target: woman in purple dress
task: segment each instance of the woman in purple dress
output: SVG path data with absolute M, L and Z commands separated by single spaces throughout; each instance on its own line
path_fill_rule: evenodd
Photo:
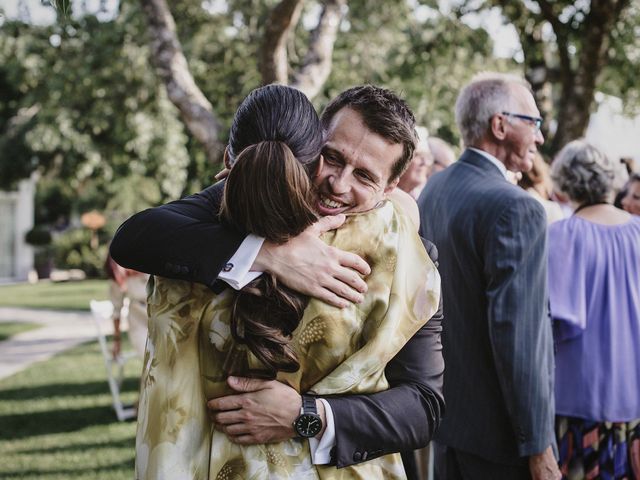
M 570 143 L 555 157 L 551 172 L 555 187 L 571 199 L 574 212 L 570 218 L 555 223 L 549 227 L 549 280 L 550 302 L 557 351 L 555 391 L 557 421 L 556 425 L 561 469 L 565 479 L 640 479 L 640 219 L 611 205 L 615 165 L 601 152 L 581 139 Z

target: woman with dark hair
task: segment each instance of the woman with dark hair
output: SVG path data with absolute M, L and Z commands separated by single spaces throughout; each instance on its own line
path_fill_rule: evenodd
M 640 174 L 636 173 L 632 173 L 624 190 L 624 195 L 621 199 L 621 205 L 624 210 L 634 215 L 640 215 Z
M 640 334 L 640 219 L 611 205 L 616 165 L 597 149 L 583 140 L 568 143 L 554 159 L 551 173 L 555 187 L 568 197 L 574 209 L 572 217 L 552 224 L 549 228 L 549 276 L 550 310 L 553 321 L 556 346 L 556 377 L 555 381 L 556 429 L 562 473 L 566 479 L 601 478 L 640 478 Z
M 230 393 L 226 381 L 229 374 L 278 379 L 299 391 L 322 395 L 377 392 L 388 388 L 384 367 L 437 309 L 439 297 L 438 276 L 421 243 L 411 219 L 387 201 L 375 209 L 351 216 L 342 228 L 324 235 L 323 240 L 338 248 L 358 253 L 370 263 L 372 273 L 366 278 L 368 292 L 363 303 L 340 310 L 314 299 L 310 300 L 277 283 L 272 276 L 263 274 L 237 293 L 228 289 L 217 295 L 204 285 L 156 277 L 149 283 L 149 337 L 144 369 L 136 443 L 136 479 L 294 478 L 405 478 L 399 455 L 388 455 L 338 470 L 331 466 L 313 465 L 306 437 L 274 444 L 250 446 L 236 445 L 223 433 L 213 429 L 205 407 L 206 401 Z M 322 135 L 319 120 L 309 101 L 301 93 L 288 87 L 273 85 L 254 90 L 241 105 L 234 119 L 226 158 L 230 171 L 225 186 L 220 219 L 237 229 L 265 237 L 272 242 L 284 242 L 316 221 L 310 178 L 319 166 Z M 391 298 L 404 300 L 394 302 L 393 312 L 388 308 Z

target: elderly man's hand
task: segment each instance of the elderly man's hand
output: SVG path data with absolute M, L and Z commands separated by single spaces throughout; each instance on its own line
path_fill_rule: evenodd
M 551 447 L 549 446 L 545 451 L 539 454 L 530 456 L 529 459 L 529 468 L 533 480 L 560 480 L 562 477 L 556 460 Z
M 221 397 L 207 402 L 210 417 L 216 429 L 225 433 L 231 441 L 238 444 L 249 445 L 280 442 L 295 437 L 293 423 L 299 414 L 301 407 L 301 397 L 293 388 L 280 382 L 246 378 L 229 377 L 228 384 L 237 394 Z M 317 402 L 319 413 L 323 419 L 323 424 L 326 423 L 322 402 Z
M 322 233 L 335 229 L 342 225 L 346 218 L 343 214 L 322 218 L 299 235 L 280 245 L 265 241 L 253 265 L 253 271 L 267 271 L 275 275 L 278 280 L 293 290 L 309 296 L 314 297 L 339 308 L 347 307 L 349 302 L 362 303 L 367 286 L 361 276 L 370 274 L 370 266 L 359 256 L 327 245 L 319 238 Z

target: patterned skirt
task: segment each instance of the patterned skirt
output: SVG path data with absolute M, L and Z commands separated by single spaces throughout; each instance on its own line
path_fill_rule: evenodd
M 640 419 L 625 423 L 597 422 L 571 417 L 556 416 L 556 435 L 558 440 L 559 454 L 559 465 L 564 479 L 571 480 L 593 479 L 608 480 L 640 480 Z

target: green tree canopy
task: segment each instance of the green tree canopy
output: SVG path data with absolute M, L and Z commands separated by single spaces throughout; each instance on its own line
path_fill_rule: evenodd
M 579 72 L 580 59 L 586 56 L 590 5 L 618 1 L 621 9 L 613 23 L 602 66 L 595 78 L 594 88 L 623 97 L 630 110 L 640 102 L 634 68 L 640 56 L 637 28 L 640 12 L 637 0 L 597 0 L 581 2 L 553 2 L 551 15 L 542 11 L 543 0 L 504 0 L 460 1 L 460 9 L 444 14 L 435 1 L 317 0 L 230 0 L 223 2 L 192 0 L 175 0 L 166 5 L 175 22 L 176 44 L 184 54 L 186 71 L 208 104 L 218 126 L 213 140 L 223 146 L 233 113 L 244 96 L 264 80 L 260 62 L 266 25 L 278 5 L 287 2 L 300 6 L 299 21 L 293 22 L 285 41 L 288 78 L 293 81 L 304 66 L 320 18 L 327 5 L 338 6 L 341 19 L 333 47 L 331 72 L 313 100 L 320 110 L 332 96 L 352 85 L 369 82 L 389 87 L 403 95 L 416 112 L 418 122 L 455 145 L 459 138 L 452 111 L 460 87 L 479 70 L 524 71 L 535 87 L 541 107 L 559 131 L 568 117 L 561 106 L 569 88 L 559 76 L 563 47 L 569 57 L 569 72 Z M 39 26 L 12 20 L 0 25 L 0 186 L 9 187 L 37 170 L 40 175 L 41 222 L 58 222 L 58 218 L 96 208 L 110 212 L 117 220 L 145 207 L 189 193 L 211 183 L 220 165 L 220 154 L 213 155 L 185 119 L 185 114 L 167 88 L 167 79 L 158 76 L 157 50 L 144 3 L 122 1 L 114 19 L 101 22 L 96 14 L 59 15 L 55 25 Z M 511 59 L 495 59 L 490 32 L 464 24 L 464 12 L 497 6 L 519 32 L 524 58 L 524 66 Z M 582 98 L 589 103 L 587 117 L 593 101 L 592 92 Z M 558 38 L 566 39 L 561 49 Z
M 496 7 L 500 8 L 506 22 L 511 23 L 517 30 L 524 55 L 524 73 L 533 86 L 538 104 L 548 120 L 544 133 L 552 140 L 545 145 L 550 153 L 555 153 L 568 142 L 584 135 L 588 125 L 590 115 L 595 107 L 595 94 L 597 90 L 622 98 L 628 112 L 639 111 L 640 97 L 637 80 L 638 62 L 640 58 L 640 37 L 638 30 L 640 23 L 640 2 L 636 0 L 586 0 L 577 2 L 566 0 L 466 0 L 461 3 L 460 13 Z

